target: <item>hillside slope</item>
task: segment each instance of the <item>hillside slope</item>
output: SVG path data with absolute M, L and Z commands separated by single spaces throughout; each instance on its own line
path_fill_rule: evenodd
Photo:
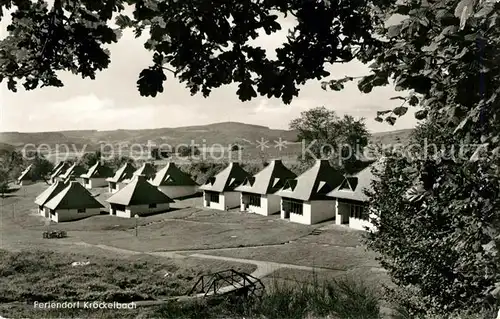
M 135 130 L 128 130 L 124 129 L 105 131 L 90 130 L 74 131 L 44 132 L 29 133 L 15 132 L 8 132 L 0 133 L 0 142 L 19 148 L 24 145 L 31 143 L 37 145 L 46 144 L 52 147 L 57 144 L 75 145 L 78 149 L 87 144 L 87 150 L 97 149 L 100 143 L 121 144 L 140 144 L 145 145 L 149 142 L 156 145 L 165 144 L 172 146 L 183 144 L 189 144 L 193 142 L 200 145 L 208 145 L 216 143 L 226 146 L 236 143 L 243 145 L 251 144 L 255 145 L 257 141 L 264 140 L 271 144 L 280 139 L 294 143 L 297 139 L 297 134 L 293 131 L 274 129 L 263 126 L 234 122 L 223 122 L 213 124 L 181 127 Z M 371 139 L 372 143 L 390 144 L 395 143 L 403 143 L 408 140 L 411 129 L 379 133 L 374 133 Z

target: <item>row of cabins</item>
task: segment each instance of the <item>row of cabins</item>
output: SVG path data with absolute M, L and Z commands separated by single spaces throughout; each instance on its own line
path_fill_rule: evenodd
M 181 171 L 174 163 L 170 163 L 156 174 L 152 164 L 146 163 L 136 170 L 128 163 L 124 165 L 111 177 L 105 177 L 112 174 L 108 169 L 97 163 L 83 174 L 75 165 L 69 166 L 66 172 L 54 178 L 53 184 L 36 198 L 35 202 L 38 206 L 39 214 L 56 222 L 75 220 L 100 214 L 104 207 L 91 193 L 88 189 L 107 186 L 112 194 L 107 200 L 109 207 L 109 214 L 120 217 L 130 218 L 136 215 L 142 216 L 169 210 L 174 198 L 192 195 L 198 191 L 198 186 L 189 175 Z M 82 182 L 76 181 L 77 176 L 81 176 Z M 53 171 L 60 170 L 59 165 Z
M 262 170 L 253 176 L 246 172 L 239 164 L 234 162 L 215 176 L 211 177 L 199 189 L 203 191 L 203 206 L 223 210 L 239 206 L 240 210 L 266 216 L 279 213 L 283 219 L 302 224 L 315 224 L 333 218 L 337 224 L 348 224 L 351 228 L 362 229 L 373 226 L 369 221 L 367 199 L 364 190 L 370 189 L 370 184 L 374 177 L 371 165 L 353 176 L 344 176 L 330 165 L 327 160 L 319 160 L 309 170 L 298 176 L 284 166 L 281 160 L 274 160 Z M 135 215 L 145 215 L 168 210 L 172 199 L 192 195 L 198 191 L 198 186 L 189 175 L 181 171 L 174 163 L 170 163 L 156 173 L 152 164 L 146 163 L 136 170 L 127 162 L 113 175 L 109 169 L 98 163 L 82 174 L 81 168 L 76 165 L 59 164 L 53 172 L 64 171 L 45 192 L 36 199 L 40 214 L 55 221 L 71 220 L 98 214 L 104 206 L 97 201 L 88 190 L 95 187 L 103 187 L 107 184 L 112 196 L 108 199 L 110 215 L 129 218 Z M 82 179 L 82 184 L 75 181 L 78 176 Z M 78 196 L 82 200 L 72 200 Z
M 198 190 L 199 185 L 187 174 L 183 172 L 173 163 L 169 163 L 163 168 L 157 172 L 154 166 L 150 163 L 145 163 L 136 170 L 129 162 L 122 165 L 115 173 L 109 168 L 98 162 L 87 170 L 75 164 L 71 166 L 65 163 L 61 163 L 56 166 L 51 174 L 50 181 L 52 185 L 56 180 L 65 181 L 69 178 L 79 179 L 84 186 L 88 189 L 103 187 L 107 186 L 110 193 L 115 193 L 131 182 L 134 177 L 141 175 L 145 177 L 150 183 L 172 198 L 186 197 L 195 194 Z
M 364 190 L 369 190 L 371 182 L 375 177 L 372 172 L 372 166 L 378 163 L 368 166 L 357 174 L 350 176 L 344 176 L 329 164 L 328 160 L 319 160 L 309 170 L 298 176 L 285 167 L 280 160 L 274 160 L 261 171 L 252 176 L 248 173 L 237 163 L 232 163 L 225 169 L 202 185 L 204 206 L 224 210 L 240 206 L 240 210 L 267 216 L 280 213 L 282 219 L 287 219 L 293 222 L 309 225 L 332 219 L 338 224 L 347 224 L 354 229 L 362 229 L 373 227 L 369 220 L 367 203 L 368 199 Z
M 58 180 L 38 196 L 34 201 L 38 206 L 38 210 L 39 214 L 56 222 L 70 221 L 84 218 L 100 214 L 104 207 L 81 183 L 72 179 L 65 181 Z M 136 215 L 143 216 L 164 211 L 168 211 L 173 200 L 148 181 L 144 175 L 139 175 L 133 177 L 129 183 L 106 200 L 109 205 L 109 214 L 114 216 L 130 218 Z

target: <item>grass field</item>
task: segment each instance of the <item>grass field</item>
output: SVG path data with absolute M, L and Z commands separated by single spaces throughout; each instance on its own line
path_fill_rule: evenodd
M 387 276 L 375 260 L 375 255 L 365 250 L 361 241 L 362 233 L 334 225 L 330 222 L 309 226 L 291 223 L 276 216 L 266 217 L 232 210 L 227 212 L 201 208 L 200 196 L 175 202 L 170 212 L 139 218 L 136 237 L 135 232 L 136 220 L 120 218 L 103 214 L 77 221 L 55 224 L 38 215 L 32 200 L 49 185 L 38 183 L 24 187 L 19 191 L 2 199 L 0 214 L 0 248 L 5 250 L 0 257 L 0 295 L 3 299 L 0 309 L 2 315 L 19 311 L 28 317 L 39 316 L 27 307 L 5 302 L 37 299 L 78 298 L 125 298 L 148 299 L 184 293 L 197 276 L 230 268 L 251 272 L 267 262 L 283 265 L 270 272 L 266 272 L 262 280 L 268 287 L 277 281 L 289 283 L 295 288 L 313 279 L 311 271 L 287 268 L 286 264 L 327 268 L 315 276 L 321 283 L 342 278 L 362 278 L 374 290 L 388 282 Z M 167 305 L 124 315 L 124 319 L 138 316 L 177 318 L 173 314 L 184 316 L 185 312 L 176 305 Z M 47 229 L 67 230 L 68 237 L 63 239 L 42 239 L 42 232 Z M 194 312 L 201 316 L 212 317 L 216 312 L 207 314 L 201 305 L 191 305 L 188 312 L 192 318 Z M 92 191 L 103 204 L 108 194 L 102 189 Z M 71 266 L 71 262 L 88 259 L 92 264 L 76 268 Z M 88 317 L 88 313 L 76 311 L 70 316 Z M 253 312 L 271 317 L 264 308 Z M 297 307 L 302 304 L 303 295 L 297 295 Z M 227 260 L 213 260 L 211 256 L 223 256 Z M 91 315 L 105 317 L 110 314 L 96 312 Z M 47 312 L 46 317 L 58 316 L 57 312 Z M 311 235 L 312 230 L 320 230 L 319 235 Z M 194 254 L 201 254 L 210 257 L 201 259 Z M 83 287 L 87 284 L 91 287 L 86 291 Z M 172 274 L 164 278 L 165 273 Z

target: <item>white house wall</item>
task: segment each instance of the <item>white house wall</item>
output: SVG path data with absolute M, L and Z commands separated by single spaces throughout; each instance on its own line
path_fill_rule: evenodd
M 100 214 L 100 208 L 93 208 L 91 209 L 86 209 L 86 213 L 79 213 L 78 214 L 77 209 L 60 209 L 55 211 L 55 215 L 51 215 L 51 220 L 55 221 L 56 222 L 62 222 L 76 220 Z M 49 209 L 49 213 L 50 215 L 50 211 Z
M 86 185 L 83 185 L 88 189 L 96 188 L 100 187 L 104 187 L 108 185 L 108 183 L 105 178 L 91 178 Z
M 245 211 L 249 213 L 253 213 L 265 216 L 269 215 L 268 214 L 268 200 L 266 196 L 267 195 L 258 195 L 262 198 L 260 200 L 261 206 L 256 206 L 248 204 L 245 206 L 243 203 L 245 199 L 246 202 L 246 197 L 250 197 L 247 195 L 241 194 L 240 199 L 241 197 L 241 211 Z
M 246 211 L 250 213 L 253 213 L 265 216 L 268 216 L 272 214 L 280 212 L 281 204 L 281 199 L 279 196 L 270 194 L 265 195 L 261 195 L 261 206 L 247 205 L 246 210 L 243 203 L 244 195 L 242 194 L 240 198 L 241 211 Z
M 293 213 L 290 213 L 290 221 L 292 222 L 309 225 L 315 224 L 335 217 L 335 200 L 327 200 L 325 201 L 311 201 L 303 203 L 303 214 L 301 215 Z M 284 216 L 284 212 L 282 210 L 282 217 Z
M 229 208 L 233 208 L 239 206 L 240 202 L 240 193 L 238 192 L 224 192 L 223 194 L 222 192 L 224 199 L 224 210 L 227 206 Z
M 137 205 L 127 206 L 124 211 L 115 210 L 115 213 L 117 217 L 129 218 L 133 218 L 136 214 L 140 216 L 152 214 L 156 213 L 165 212 L 169 210 L 170 206 L 167 202 L 163 204 L 158 204 L 156 208 L 149 208 L 149 204 L 141 205 Z M 111 213 L 112 208 L 110 206 L 110 215 Z
M 267 199 L 268 211 L 268 215 L 279 213 L 281 209 L 281 197 L 272 194 L 268 194 L 267 196 L 266 194 Z
M 240 205 L 240 193 L 238 192 L 228 192 L 218 193 L 219 195 L 219 203 L 214 202 L 210 202 L 207 206 L 207 201 L 205 196 L 205 192 L 204 191 L 203 198 L 203 203 L 204 207 L 220 210 L 226 210 L 226 207 L 232 208 L 237 207 Z
M 111 193 L 115 193 L 121 189 L 125 186 L 127 185 L 127 184 L 120 182 L 116 183 L 116 187 L 115 189 L 111 189 L 110 183 L 108 181 L 108 191 Z
M 198 189 L 199 188 L 195 185 L 190 185 L 192 186 L 185 185 L 187 186 L 159 186 L 158 189 L 171 198 L 178 198 L 193 195 L 197 193 Z

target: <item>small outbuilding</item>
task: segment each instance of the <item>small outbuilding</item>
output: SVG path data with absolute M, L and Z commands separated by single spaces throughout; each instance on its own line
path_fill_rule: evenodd
M 50 176 L 49 183 L 51 184 L 55 183 L 55 181 L 59 179 L 60 176 L 64 174 L 71 165 L 66 162 L 59 162 L 57 166 L 53 169 Z
M 235 190 L 241 192 L 240 202 L 241 210 L 266 216 L 280 212 L 280 208 L 281 198 L 277 195 L 273 194 L 277 191 L 282 188 L 287 180 L 297 178 L 296 174 L 291 171 L 283 164 L 281 160 L 273 160 L 262 170 L 253 176 L 246 178 L 242 185 L 238 186 Z
M 116 193 L 117 191 L 125 185 L 127 185 L 123 182 L 132 178 L 134 173 L 135 169 L 132 164 L 131 164 L 127 162 L 118 169 L 113 177 L 107 178 L 106 180 L 108 183 L 108 191 L 112 193 Z
M 206 207 L 223 210 L 240 206 L 240 193 L 234 189 L 241 185 L 247 177 L 251 177 L 251 175 L 247 172 L 236 162 L 231 162 L 229 166 L 216 175 L 209 178 L 204 185 L 200 186 L 199 189 L 203 191 L 203 205 Z
M 169 162 L 165 167 L 158 171 L 155 177 L 151 182 L 151 184 L 158 188 L 161 191 L 171 198 L 179 198 L 193 195 L 197 193 L 199 185 L 192 179 L 190 175 L 180 170 L 173 162 Z
M 142 175 L 146 177 L 146 180 L 151 180 L 155 177 L 156 173 L 156 169 L 154 165 L 151 163 L 144 162 L 138 169 L 134 171 L 131 178 L 123 180 L 123 184 L 127 184 L 136 176 Z
M 99 215 L 101 210 L 104 206 L 98 201 L 92 195 L 86 188 L 78 182 L 73 180 L 64 185 L 67 186 L 58 193 L 44 205 L 45 212 L 50 218 L 52 220 L 56 222 L 62 222 L 76 220 L 88 217 L 95 215 Z
M 288 219 L 293 222 L 309 225 L 315 224 L 326 220 L 335 218 L 335 199 L 326 195 L 341 184 L 344 178 L 343 175 L 329 164 L 328 160 L 317 160 L 315 164 L 308 170 L 296 178 L 286 181 L 284 187 L 274 194 L 281 196 L 281 219 Z
M 108 185 L 106 179 L 111 177 L 114 175 L 111 169 L 107 166 L 103 165 L 98 161 L 96 164 L 89 168 L 87 172 L 81 175 L 83 185 L 88 189 L 96 188 L 100 187 L 104 187 Z
M 170 203 L 174 202 L 171 198 L 166 195 L 157 188 L 149 183 L 144 175 L 140 175 L 134 177 L 129 184 L 126 185 L 106 200 L 110 205 L 110 215 L 128 218 L 134 217 L 136 214 L 140 216 L 167 211 L 170 209 Z
M 43 216 L 47 218 L 50 218 L 50 212 L 49 210 L 45 210 L 45 204 L 58 194 L 69 185 L 69 184 L 58 180 L 56 180 L 54 184 L 51 185 L 35 198 L 35 203 L 38 207 L 38 213 Z
M 375 229 L 370 220 L 374 217 L 370 212 L 368 204 L 368 197 L 365 192 L 372 190 L 371 182 L 377 179 L 373 171 L 383 168 L 383 161 L 378 161 L 360 171 L 357 174 L 346 176 L 342 183 L 327 195 L 336 199 L 336 224 L 341 225 L 347 225 L 351 228 L 360 230 Z
M 81 178 L 80 176 L 86 172 L 86 169 L 82 166 L 75 163 L 75 164 L 72 165 L 61 175 L 57 178 L 65 182 L 72 180 L 77 180 L 75 181 L 81 182 Z

